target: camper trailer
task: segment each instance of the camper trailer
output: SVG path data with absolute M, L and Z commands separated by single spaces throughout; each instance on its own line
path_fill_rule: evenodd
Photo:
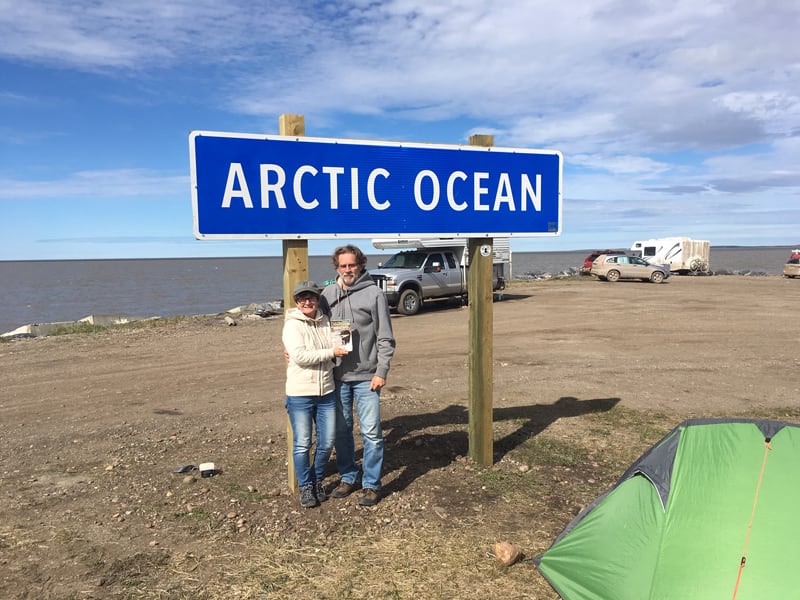
M 696 240 L 686 237 L 668 237 L 633 242 L 630 249 L 633 254 L 655 264 L 668 264 L 672 273 L 686 274 L 691 273 L 708 273 L 710 268 L 709 264 L 710 254 L 710 242 L 706 240 Z
M 466 296 L 468 268 L 467 240 L 463 238 L 420 238 L 414 239 L 374 239 L 373 246 L 378 249 L 397 249 L 401 250 L 369 272 L 372 278 L 385 294 L 389 305 L 402 314 L 413 315 L 421 309 L 424 302 Z M 495 238 L 493 242 L 493 291 L 503 290 L 511 274 L 511 255 L 509 238 Z

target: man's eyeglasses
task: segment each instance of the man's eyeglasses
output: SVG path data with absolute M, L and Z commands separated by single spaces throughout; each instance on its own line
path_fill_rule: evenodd
M 308 295 L 304 296 L 299 296 L 295 298 L 295 300 L 298 304 L 302 303 L 306 303 L 309 302 L 314 303 L 318 302 L 318 297 L 311 295 Z
M 353 263 L 349 264 L 339 264 L 338 267 L 340 269 L 346 269 L 346 270 L 359 268 L 358 267 L 360 266 L 356 263 Z

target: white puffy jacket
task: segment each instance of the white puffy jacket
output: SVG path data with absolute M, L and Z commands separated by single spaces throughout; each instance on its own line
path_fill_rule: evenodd
M 297 308 L 292 308 L 286 312 L 282 336 L 284 347 L 290 356 L 287 367 L 286 394 L 293 396 L 321 396 L 335 391 L 333 375 L 334 358 L 330 324 L 327 316 L 318 311 L 316 318 L 308 318 Z

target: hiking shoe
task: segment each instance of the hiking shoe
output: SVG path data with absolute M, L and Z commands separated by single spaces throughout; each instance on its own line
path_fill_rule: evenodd
M 317 481 L 315 484 L 315 492 L 316 498 L 318 502 L 324 502 L 327 498 L 325 488 L 323 482 Z
M 311 508 L 317 506 L 318 502 L 314 492 L 314 484 L 309 484 L 304 486 L 300 490 L 300 505 L 304 508 Z
M 379 502 L 380 498 L 380 491 L 375 489 L 369 488 L 365 488 L 362 495 L 358 499 L 357 504 L 363 506 L 374 506 Z
M 331 493 L 331 497 L 336 498 L 343 498 L 349 496 L 357 487 L 355 483 L 350 483 L 342 481 Z

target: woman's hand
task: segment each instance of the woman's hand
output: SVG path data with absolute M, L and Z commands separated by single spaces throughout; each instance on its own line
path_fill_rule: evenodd
M 346 348 L 342 347 L 333 347 L 334 357 L 340 357 L 345 355 L 349 353 L 349 352 Z

